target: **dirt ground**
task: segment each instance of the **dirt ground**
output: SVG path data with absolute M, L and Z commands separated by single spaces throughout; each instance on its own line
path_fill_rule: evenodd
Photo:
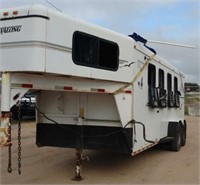
M 200 184 L 199 171 L 199 130 L 200 122 L 198 117 L 186 117 L 188 125 L 187 142 L 185 147 L 182 147 L 180 152 L 172 152 L 156 147 L 152 148 L 133 157 L 128 155 L 122 154 L 85 150 L 83 154 L 89 157 L 90 161 L 83 163 L 83 172 L 84 180 L 79 182 L 70 180 L 73 178 L 75 169 L 75 150 L 71 149 L 47 147 L 39 148 L 35 145 L 35 122 L 27 122 L 22 124 L 22 174 L 18 176 L 17 165 L 17 128 L 14 124 L 12 128 L 13 132 L 12 163 L 13 172 L 10 174 L 7 173 L 7 148 L 1 148 L 1 173 L 0 180 L 1 184 L 81 184 Z

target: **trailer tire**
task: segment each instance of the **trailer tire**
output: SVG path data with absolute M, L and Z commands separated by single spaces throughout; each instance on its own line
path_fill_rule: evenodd
M 184 125 L 183 123 L 182 127 L 181 131 L 182 129 L 182 135 L 181 133 L 182 137 L 181 139 L 182 141 L 181 142 L 182 146 L 185 146 L 186 142 L 186 137 L 187 127 L 186 122 L 184 119 Z
M 173 151 L 177 151 L 175 152 L 180 151 L 182 144 L 182 128 L 180 123 L 177 123 L 176 133 L 175 134 L 174 139 L 171 144 L 171 150 Z

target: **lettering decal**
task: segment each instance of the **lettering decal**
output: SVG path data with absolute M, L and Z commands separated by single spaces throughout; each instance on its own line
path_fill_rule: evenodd
M 7 33 L 20 32 L 22 27 L 22 25 L 18 25 L 16 26 L 2 27 L 0 27 L 0 33 L 1 35 Z

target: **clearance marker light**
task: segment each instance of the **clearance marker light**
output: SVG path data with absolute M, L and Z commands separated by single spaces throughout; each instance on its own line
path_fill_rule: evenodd
M 8 16 L 10 14 L 8 12 L 4 12 L 3 15 L 4 16 Z
M 18 13 L 18 11 L 13 11 L 13 15 L 17 15 Z
M 68 86 L 64 86 L 64 90 L 73 90 L 73 87 Z
M 94 92 L 105 93 L 106 92 L 105 89 L 101 89 L 91 88 L 91 91 Z
M 105 93 L 105 89 L 97 89 L 98 92 Z
M 130 94 L 133 92 L 130 90 L 126 90 L 125 93 Z
M 33 88 L 33 85 L 31 84 L 22 84 L 22 86 L 20 87 L 25 88 Z

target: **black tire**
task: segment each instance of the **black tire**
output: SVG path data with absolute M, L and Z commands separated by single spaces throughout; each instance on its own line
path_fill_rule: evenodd
M 181 139 L 182 141 L 181 142 L 182 146 L 185 146 L 186 142 L 186 138 L 187 128 L 186 122 L 184 119 L 184 124 L 182 126 L 182 135 Z
M 182 144 L 182 128 L 180 123 L 177 123 L 176 133 L 175 134 L 174 139 L 171 144 L 171 150 L 173 151 L 177 151 L 175 152 L 180 151 Z

